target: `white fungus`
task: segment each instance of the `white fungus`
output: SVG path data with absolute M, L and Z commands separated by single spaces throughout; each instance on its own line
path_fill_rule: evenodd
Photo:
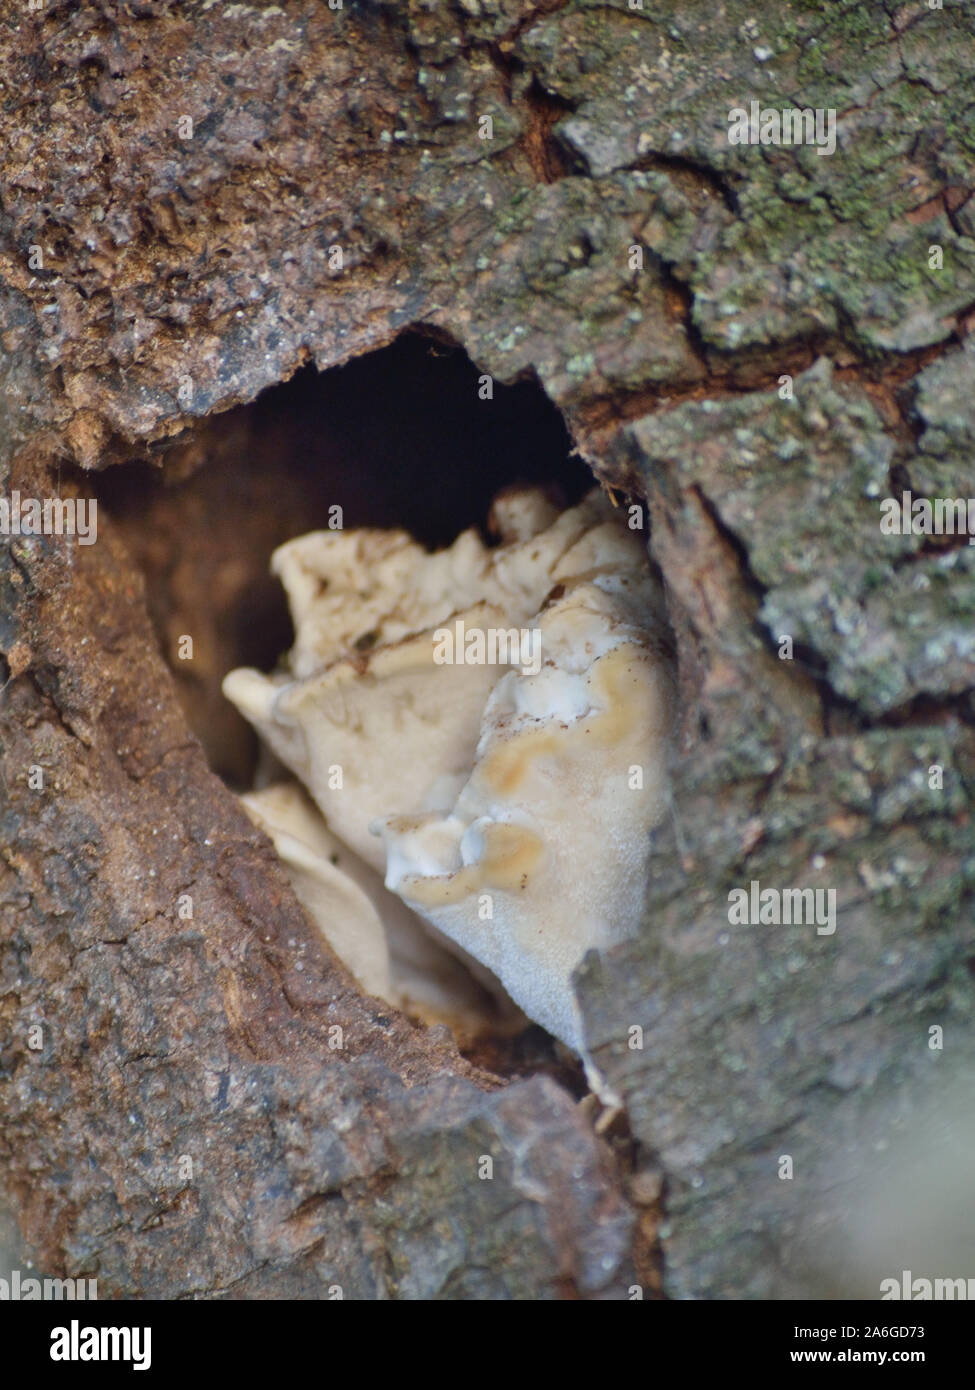
M 384 887 L 382 877 L 332 834 L 319 811 L 297 782 L 280 782 L 242 797 L 248 816 L 268 834 L 287 869 L 295 893 L 340 959 L 366 992 L 386 1000 L 425 1022 L 447 1022 L 459 1037 L 472 1040 L 486 1029 L 502 1031 L 524 1025 L 524 1017 L 497 988 L 496 982 L 460 951 L 431 932 L 401 900 Z
M 660 586 L 648 566 L 641 532 L 629 530 L 601 493 L 560 514 L 537 489 L 500 496 L 491 516 L 501 544 L 487 547 L 473 529 L 433 555 L 397 531 L 315 532 L 280 547 L 272 562 L 288 593 L 297 638 L 284 670 L 271 676 L 242 669 L 228 675 L 223 690 L 311 794 L 321 815 L 293 788 L 244 798 L 290 867 L 300 898 L 365 988 L 401 1004 L 408 993 L 391 963 L 406 930 L 400 900 L 434 928 L 439 955 L 444 938 L 491 973 L 523 1011 L 588 1060 L 571 977 L 588 948 L 605 948 L 633 933 L 642 919 L 650 832 L 663 815 L 674 695 L 672 660 Z M 362 874 L 378 870 L 395 897 L 370 890 Z M 453 985 L 442 979 L 428 1013 L 444 1005 Z

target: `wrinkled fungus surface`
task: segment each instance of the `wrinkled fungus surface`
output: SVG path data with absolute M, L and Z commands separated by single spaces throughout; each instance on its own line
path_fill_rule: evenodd
M 561 514 L 538 489 L 500 495 L 492 510 L 493 547 L 470 529 L 446 549 L 430 554 L 401 531 L 312 532 L 279 548 L 272 562 L 287 591 L 297 638 L 280 671 L 269 676 L 246 668 L 229 674 L 223 689 L 312 798 L 291 782 L 246 796 L 247 809 L 272 837 L 304 905 L 364 988 L 416 1013 L 474 1034 L 486 1016 L 484 992 L 493 990 L 495 1015 L 517 1017 L 509 1001 L 588 1060 L 571 978 L 587 949 L 609 946 L 633 933 L 642 911 L 651 830 L 664 815 L 674 694 L 673 660 L 660 585 L 648 564 L 641 532 L 598 491 Z

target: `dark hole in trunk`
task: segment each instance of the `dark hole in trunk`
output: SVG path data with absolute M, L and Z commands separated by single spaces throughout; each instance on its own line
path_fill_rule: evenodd
M 482 525 L 497 491 L 516 482 L 538 482 L 556 487 L 567 506 L 577 501 L 594 481 L 587 467 L 571 455 L 571 441 L 561 416 L 535 381 L 493 386 L 493 400 L 479 398 L 480 371 L 461 349 L 427 333 L 408 332 L 391 345 L 324 374 L 305 367 L 288 382 L 266 390 L 254 403 L 207 419 L 172 443 L 161 455 L 162 467 L 140 461 L 107 470 L 97 481 L 99 497 L 122 530 L 146 577 L 150 611 L 191 727 L 203 743 L 213 768 L 237 790 L 250 785 L 257 751 L 255 735 L 220 693 L 222 677 L 243 664 L 269 670 L 294 639 L 283 593 L 268 569 L 272 550 L 287 539 L 328 525 L 331 507 L 341 506 L 343 526 L 402 527 L 428 547 L 441 547 L 470 525 Z M 186 658 L 186 637 L 193 638 L 192 658 Z

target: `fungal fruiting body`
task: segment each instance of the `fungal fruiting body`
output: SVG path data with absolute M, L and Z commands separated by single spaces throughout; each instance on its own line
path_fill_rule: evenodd
M 486 1028 L 501 1032 L 524 1025 L 524 1017 L 498 990 L 490 975 L 427 929 L 406 904 L 384 887 L 382 877 L 332 834 L 320 812 L 297 782 L 280 782 L 242 797 L 248 816 L 267 833 L 286 868 L 295 893 L 334 950 L 365 991 L 396 1005 L 424 1022 L 445 1022 L 463 1039 L 473 1039 Z
M 638 532 L 628 531 L 601 493 L 560 514 L 535 490 L 498 498 L 492 515 L 501 543 L 489 548 L 470 530 L 447 549 L 430 555 L 400 531 L 316 532 L 280 547 L 272 561 L 287 590 L 297 635 L 286 670 L 269 677 L 247 670 L 230 673 L 223 688 L 280 759 L 307 787 L 333 836 L 385 879 L 386 887 L 441 935 L 489 970 L 526 1014 L 585 1056 L 584 1037 L 570 977 L 588 948 L 609 946 L 633 931 L 642 917 L 650 831 L 663 814 L 674 685 L 663 600 Z M 318 921 L 340 907 L 306 891 L 302 898 Z M 378 965 L 366 986 L 390 996 Z

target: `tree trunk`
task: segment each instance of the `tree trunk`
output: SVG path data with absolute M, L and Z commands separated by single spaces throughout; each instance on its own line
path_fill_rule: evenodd
M 784 4 L 757 20 L 746 5 L 386 1 L 261 7 L 49 2 L 1 21 L 0 306 L 3 497 L 90 493 L 108 463 L 149 457 L 175 478 L 220 450 L 221 415 L 313 361 L 321 371 L 370 352 L 410 327 L 459 346 L 495 381 L 536 380 L 565 417 L 579 453 L 614 492 L 646 500 L 679 648 L 682 697 L 671 819 L 656 836 L 645 927 L 632 943 L 584 966 L 579 987 L 596 1060 L 625 1101 L 632 1142 L 601 1140 L 555 1076 L 502 1077 L 461 1057 L 444 1030 L 423 1030 L 361 995 L 309 926 L 268 846 L 206 763 L 152 632 L 142 575 L 159 532 L 116 509 L 91 547 L 12 535 L 0 551 L 0 1090 L 2 1181 L 28 1252 L 48 1272 L 98 1277 L 101 1295 L 252 1296 L 627 1298 L 637 1289 L 680 1297 L 776 1297 L 877 1291 L 878 1279 L 921 1259 L 932 1229 L 951 1231 L 952 1148 L 975 1126 L 971 1094 L 955 1090 L 972 1041 L 975 550 L 964 535 L 884 534 L 884 498 L 975 496 L 975 395 L 966 333 L 975 302 L 975 133 L 965 95 L 975 66 L 975 33 L 964 7 Z M 729 143 L 730 112 L 751 104 L 835 111 L 837 146 Z M 760 886 L 835 892 L 835 930 L 731 921 L 729 893 Z M 938 1133 L 918 1238 L 891 1219 L 917 1131 Z M 204 587 L 195 618 L 224 658 Z M 277 524 L 299 531 L 300 497 Z

